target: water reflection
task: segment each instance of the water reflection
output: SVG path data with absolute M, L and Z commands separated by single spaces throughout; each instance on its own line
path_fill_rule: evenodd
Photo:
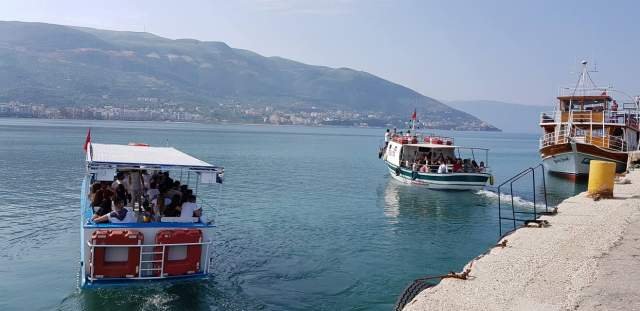
M 389 178 L 384 188 L 382 198 L 383 209 L 385 216 L 389 219 L 389 223 L 398 223 L 404 221 L 443 221 L 466 222 L 468 218 L 471 222 L 475 216 L 486 216 L 484 209 L 492 205 L 492 199 L 482 195 L 478 192 L 474 191 L 449 191 L 433 190 L 423 187 L 409 185 L 401 183 Z

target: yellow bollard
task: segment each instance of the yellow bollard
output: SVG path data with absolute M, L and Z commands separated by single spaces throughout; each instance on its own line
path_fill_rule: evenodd
M 616 164 L 612 162 L 595 160 L 591 160 L 590 163 L 588 185 L 588 192 L 590 196 L 604 198 L 613 198 L 613 192 L 616 168 Z

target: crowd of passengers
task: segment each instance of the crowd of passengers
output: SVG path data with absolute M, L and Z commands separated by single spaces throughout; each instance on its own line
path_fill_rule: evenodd
M 177 217 L 184 222 L 192 222 L 194 217 L 202 217 L 202 210 L 196 203 L 196 197 L 187 185 L 182 185 L 180 181 L 174 180 L 169 176 L 169 172 L 159 172 L 152 174 L 142 171 L 118 172 L 113 182 L 105 181 L 96 182 L 91 185 L 89 197 L 94 213 L 91 219 L 97 223 L 129 223 L 138 222 L 140 217 L 143 222 L 158 221 L 163 217 Z
M 414 171 L 426 173 L 437 173 L 441 174 L 452 173 L 481 173 L 486 171 L 485 163 L 482 160 L 479 165 L 475 160 L 469 159 L 453 158 L 449 156 L 445 157 L 442 152 L 434 158 L 433 153 L 429 152 L 418 157 L 412 162 L 408 160 L 403 161 L 401 165 Z

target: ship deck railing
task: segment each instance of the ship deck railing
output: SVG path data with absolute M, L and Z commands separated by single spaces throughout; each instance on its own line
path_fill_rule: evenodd
M 580 96 L 609 96 L 608 94 L 610 90 L 609 88 L 595 88 L 591 87 L 587 88 L 563 87 L 559 88 L 558 95 L 559 97 Z
M 571 142 L 575 142 L 594 145 L 606 149 L 618 152 L 626 152 L 628 148 L 623 139 L 620 137 L 609 135 L 598 136 L 594 135 L 590 135 L 587 133 L 583 135 L 577 135 L 568 133 L 568 131 L 564 130 L 558 133 L 554 132 L 544 134 L 540 139 L 539 147 L 542 148 L 559 144 L 563 144 Z
M 442 145 L 447 145 L 449 146 L 454 145 L 454 138 L 440 135 L 420 133 L 413 133 L 410 135 L 405 135 L 395 134 L 391 136 L 391 140 L 397 143 L 404 144 L 422 144 L 426 143 Z
M 542 112 L 540 116 L 540 126 L 551 125 L 556 125 L 562 123 L 568 123 L 580 125 L 616 126 L 626 126 L 635 129 L 639 129 L 640 111 L 636 110 L 627 109 L 623 110 L 607 110 L 603 111 L 583 110 L 557 111 Z
M 87 244 L 91 253 L 91 258 L 94 258 L 94 253 L 96 248 L 140 248 L 139 266 L 137 276 L 122 278 L 104 278 L 100 277 L 94 273 L 93 263 L 90 263 L 90 272 L 86 278 L 91 282 L 99 281 L 130 280 L 143 280 L 166 279 L 174 277 L 164 275 L 164 261 L 167 247 L 190 246 L 197 245 L 204 246 L 204 251 L 205 257 L 204 266 L 201 271 L 195 272 L 191 275 L 206 274 L 209 272 L 210 259 L 209 248 L 213 241 L 206 241 L 191 243 L 154 244 L 122 245 L 111 245 L 93 244 L 88 241 Z M 159 254 L 161 259 L 156 259 Z M 161 247 L 161 251 L 156 249 Z M 175 276 L 177 277 L 185 277 L 184 276 Z

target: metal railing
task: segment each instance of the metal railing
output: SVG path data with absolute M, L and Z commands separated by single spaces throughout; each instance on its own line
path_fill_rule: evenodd
M 502 183 L 497 187 L 498 197 L 499 234 L 501 236 L 503 236 L 502 229 L 503 221 L 508 221 L 513 223 L 513 230 L 508 231 L 511 232 L 517 228 L 517 223 L 521 222 L 525 224 L 532 222 L 538 222 L 538 217 L 542 215 L 546 215 L 550 214 L 548 209 L 546 187 L 546 183 L 544 167 L 541 163 L 533 167 L 530 167 L 520 172 Z M 533 209 L 529 210 L 517 209 L 514 200 L 514 191 L 513 187 L 514 183 L 530 175 L 531 175 L 532 181 Z M 544 200 L 544 211 L 539 211 L 536 199 L 537 186 L 536 179 L 536 170 L 540 170 L 542 178 L 542 189 Z M 511 211 L 506 216 L 502 214 L 503 206 L 502 202 L 503 187 L 508 187 L 509 190 Z
M 210 256 L 209 251 L 209 247 L 212 243 L 212 241 L 208 241 L 189 243 L 159 244 L 116 245 L 106 245 L 92 244 L 88 240 L 87 245 L 90 249 L 91 254 L 90 271 L 88 279 L 90 281 L 122 279 L 131 280 L 131 279 L 138 280 L 163 279 L 168 278 L 168 277 L 164 275 L 164 258 L 167 247 L 183 246 L 204 245 L 205 265 L 202 270 L 202 272 L 209 273 Z M 98 278 L 95 274 L 93 262 L 95 248 L 131 248 L 133 247 L 140 248 L 140 252 L 139 263 L 136 276 L 124 278 Z M 155 259 L 157 255 L 161 255 L 161 259 Z M 160 251 L 155 250 L 157 247 L 163 249 Z M 146 256 L 150 256 L 153 258 L 143 258 Z M 157 275 L 154 275 L 153 271 L 157 271 Z M 148 251 L 150 247 L 152 251 Z
M 542 148 L 554 145 L 567 143 L 573 141 L 586 144 L 589 144 L 614 151 L 625 152 L 628 150 L 628 146 L 621 137 L 609 135 L 600 136 L 584 134 L 585 135 L 569 135 L 565 129 L 557 134 L 554 132 L 545 134 L 540 138 L 539 147 Z
M 581 110 L 559 111 L 560 110 L 542 112 L 540 115 L 540 124 L 572 123 L 581 124 L 608 125 L 617 125 L 630 127 L 635 129 L 639 128 L 640 111 L 628 109 L 612 111 L 612 110 L 599 111 L 587 110 Z
M 539 147 L 541 148 L 557 144 L 561 144 L 569 142 L 569 132 L 565 129 L 555 133 L 557 132 L 546 133 L 541 137 L 539 143 Z
M 391 140 L 392 140 L 398 143 L 407 144 L 430 143 L 435 144 L 450 145 L 454 145 L 454 139 L 451 137 L 442 136 L 438 135 L 422 133 L 411 133 L 411 135 L 405 135 L 395 134 L 391 136 Z
M 563 97 L 566 96 L 608 96 L 609 88 L 580 88 L 568 87 L 564 87 L 559 89 L 558 95 Z

